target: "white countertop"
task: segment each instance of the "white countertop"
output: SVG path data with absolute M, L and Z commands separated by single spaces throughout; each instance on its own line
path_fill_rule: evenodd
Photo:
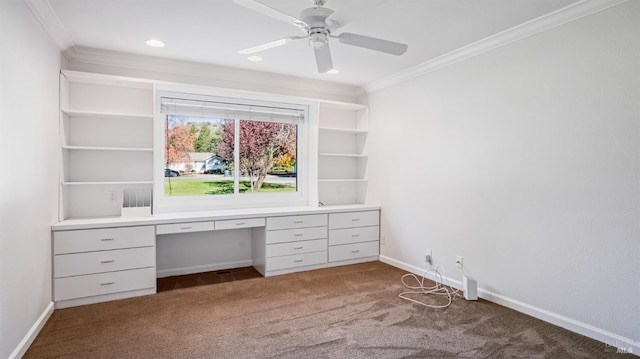
M 335 213 L 355 211 L 379 210 L 381 206 L 360 204 L 353 205 L 327 206 L 314 207 L 312 206 L 296 206 L 251 208 L 216 210 L 200 211 L 190 211 L 163 213 L 155 214 L 151 216 L 137 217 L 115 217 L 83 218 L 67 219 L 52 225 L 52 231 L 58 231 L 84 229 L 121 227 L 151 225 L 173 223 L 199 222 L 204 221 L 275 216 L 298 215 L 321 213 Z

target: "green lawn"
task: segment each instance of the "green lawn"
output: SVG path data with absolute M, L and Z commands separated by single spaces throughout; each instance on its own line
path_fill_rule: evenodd
M 233 194 L 233 180 L 193 180 L 171 179 L 171 189 L 169 185 L 169 178 L 165 178 L 164 188 L 165 190 L 165 195 L 180 196 L 203 195 Z M 265 182 L 260 190 L 254 192 L 258 193 L 273 192 L 295 192 L 296 188 L 290 186 Z M 239 181 L 239 193 L 251 192 L 251 186 L 250 181 Z

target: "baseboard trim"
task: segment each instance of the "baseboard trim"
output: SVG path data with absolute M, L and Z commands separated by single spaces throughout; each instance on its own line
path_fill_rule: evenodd
M 502 295 L 497 294 L 478 287 L 478 297 L 528 315 L 552 324 L 599 341 L 610 347 L 614 348 L 619 352 L 632 353 L 640 357 L 640 343 L 619 335 L 550 311 L 527 304 Z M 390 265 L 410 272 L 420 276 L 425 275 L 426 270 L 386 256 L 380 255 L 380 261 Z M 444 276 L 445 284 L 448 284 L 455 288 L 462 288 L 462 282 Z M 427 275 L 427 278 L 434 280 L 433 275 Z
M 171 276 L 184 275 L 189 274 L 206 272 L 226 269 L 253 266 L 253 260 L 244 260 L 246 261 L 227 262 L 187 267 L 158 270 L 157 270 L 156 274 L 157 278 L 162 278 Z
M 17 359 L 22 358 L 52 314 L 54 310 L 54 302 L 50 302 L 42 313 L 12 353 L 7 357 L 10 359 Z

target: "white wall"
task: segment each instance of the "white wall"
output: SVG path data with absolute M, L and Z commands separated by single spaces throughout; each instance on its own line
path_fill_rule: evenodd
M 7 358 L 13 355 L 21 355 L 19 347 L 41 315 L 51 310 L 51 264 L 50 225 L 55 221 L 57 214 L 57 188 L 58 164 L 57 150 L 58 116 L 58 74 L 60 66 L 60 54 L 26 4 L 20 0 L 2 0 L 0 4 L 0 37 L 2 46 L 0 57 L 0 161 L 3 165 L 0 183 L 0 358 Z
M 640 343 L 640 1 L 629 2 L 369 95 L 371 116 L 368 202 L 382 204 L 382 232 L 387 238 L 381 250 L 384 260 L 413 270 L 425 268 L 424 249 L 432 248 L 435 265 L 444 265 L 450 278 L 461 280 L 463 272 L 455 267 L 455 255 L 464 256 L 465 273 L 476 278 L 485 295 L 521 309 L 531 306 L 534 312 L 546 314 L 564 325 L 599 338 L 622 336 Z

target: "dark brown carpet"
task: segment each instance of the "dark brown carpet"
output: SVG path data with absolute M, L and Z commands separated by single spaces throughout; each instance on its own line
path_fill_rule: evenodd
M 429 309 L 398 298 L 401 289 L 400 278 L 404 271 L 379 262 L 373 262 L 266 278 L 256 278 L 168 291 L 154 295 L 55 311 L 26 354 L 25 358 L 329 358 L 572 358 L 622 358 L 626 355 L 613 353 L 604 344 L 486 301 L 468 302 L 459 298 L 447 309 Z

